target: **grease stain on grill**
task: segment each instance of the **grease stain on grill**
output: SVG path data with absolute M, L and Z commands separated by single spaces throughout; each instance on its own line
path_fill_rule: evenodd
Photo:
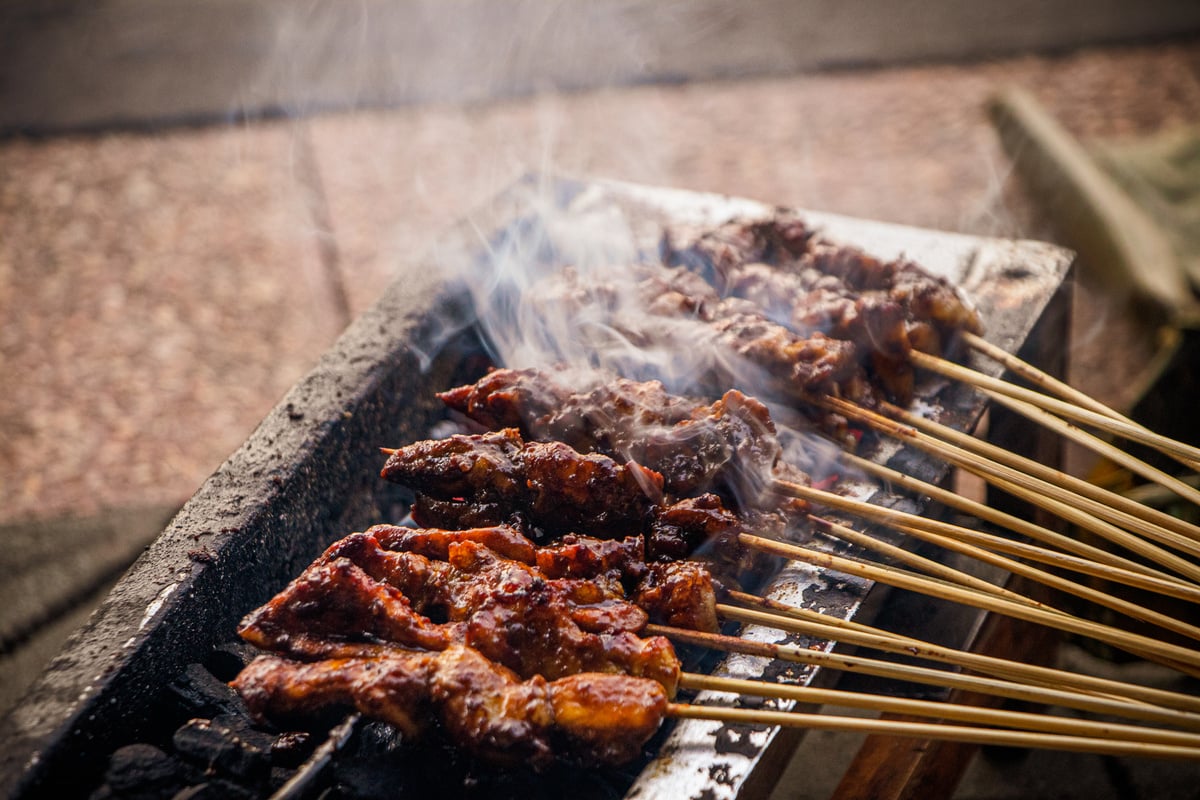
M 753 758 L 759 755 L 761 748 L 761 744 L 755 741 L 752 733 L 762 733 L 770 729 L 766 726 L 756 725 L 740 725 L 724 725 L 717 730 L 714 739 L 714 751 L 720 755 L 734 754 L 747 758 Z
M 732 786 L 734 783 L 728 764 L 720 763 L 711 766 L 708 771 L 709 778 L 716 784 L 723 785 Z
M 1033 277 L 1037 274 L 1026 265 L 1019 263 L 1007 266 L 1001 270 L 998 277 L 1002 280 L 1009 281 L 1025 281 Z
M 803 684 L 816 669 L 811 665 L 807 666 L 780 660 L 775 660 L 770 663 L 764 671 L 762 676 L 763 680 L 784 684 Z
M 188 551 L 188 557 L 193 561 L 208 564 L 216 563 L 218 560 L 218 555 L 214 552 L 206 548 L 193 549 Z

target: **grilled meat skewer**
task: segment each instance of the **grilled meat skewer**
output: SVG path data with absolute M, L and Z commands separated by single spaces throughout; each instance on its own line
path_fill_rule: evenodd
M 638 536 L 619 541 L 573 536 L 556 545 L 538 548 L 515 531 L 499 528 L 459 531 L 420 530 L 382 525 L 337 541 L 295 582 L 243 622 L 242 635 L 253 644 L 319 662 L 300 663 L 273 656 L 256 659 L 232 684 L 258 717 L 302 717 L 329 708 L 351 707 L 413 735 L 420 733 L 432 712 L 455 741 L 480 758 L 507 764 L 527 760 L 537 768 L 563 752 L 586 763 L 620 763 L 633 757 L 657 726 L 680 677 L 680 666 L 668 641 L 657 637 L 639 641 L 634 634 L 650 619 L 700 630 L 716 630 L 714 587 L 706 568 L 694 562 L 646 564 Z M 547 734 L 547 714 L 537 705 L 548 691 L 556 729 Z M 496 614 L 513 596 L 531 599 L 511 606 L 516 615 Z M 634 604 L 623 600 L 623 582 L 632 583 Z M 518 558 L 504 558 L 482 542 L 492 542 Z M 408 652 L 395 644 L 414 644 L 433 652 Z M 422 612 L 448 620 L 444 624 L 421 618 Z
M 673 395 L 658 381 L 635 381 L 595 371 L 570 370 L 496 369 L 475 383 L 438 394 L 443 403 L 490 429 L 516 428 L 527 440 L 560 441 L 583 453 L 599 453 L 621 461 L 631 461 L 662 474 L 664 491 L 680 498 L 714 491 L 727 501 L 752 508 L 779 501 L 764 494 L 774 478 L 807 483 L 807 476 L 781 461 L 782 449 L 768 409 L 762 403 L 733 389 L 709 405 Z
M 411 487 L 418 493 L 410 513 L 422 527 L 475 528 L 511 524 L 540 541 L 574 531 L 602 537 L 622 536 L 630 531 L 649 531 L 647 544 L 651 560 L 684 557 L 719 531 L 734 526 L 750 526 L 755 530 L 778 531 L 806 507 L 803 502 L 770 496 L 774 508 L 762 511 L 748 510 L 741 518 L 726 509 L 718 496 L 706 494 L 672 503 L 662 495 L 663 475 L 632 462 L 622 465 L 600 453 L 582 454 L 561 443 L 525 443 L 515 428 L 478 435 L 455 435 L 441 440 L 428 440 L 391 451 L 381 474 L 385 479 Z
M 692 560 L 646 562 L 643 537 L 632 536 L 619 541 L 569 534 L 554 545 L 537 547 L 514 530 L 503 528 L 461 531 L 422 530 L 388 525 L 377 525 L 356 536 L 370 536 L 384 549 L 431 553 L 431 558 L 439 558 L 439 543 L 456 534 L 473 541 L 495 538 L 495 531 L 506 530 L 505 543 L 523 539 L 528 546 L 527 558 L 513 558 L 534 567 L 549 580 L 564 584 L 567 579 L 585 582 L 598 582 L 604 589 L 606 598 L 626 599 L 644 612 L 650 622 L 693 630 L 714 632 L 718 630 L 715 605 L 717 592 L 722 590 L 706 564 Z M 577 603 L 600 602 L 585 590 L 574 597 Z M 641 627 L 628 624 L 627 629 L 641 633 Z
M 807 402 L 814 397 L 835 396 L 876 408 L 885 397 L 872 383 L 862 364 L 866 350 L 857 342 L 833 338 L 821 332 L 799 333 L 772 319 L 750 301 L 718 298 L 708 286 L 709 298 L 693 294 L 704 282 L 682 268 L 635 267 L 632 275 L 605 276 L 604 282 L 583 277 L 573 269 L 563 269 L 535 283 L 525 296 L 537 315 L 576 318 L 589 350 L 616 351 L 620 372 L 635 375 L 646 371 L 643 354 L 661 351 L 686 354 L 692 361 L 688 373 L 688 383 L 707 392 L 736 385 L 751 371 L 761 394 L 800 406 L 822 426 L 838 435 L 844 430 L 845 419 L 822 411 Z
M 786 216 L 760 222 L 733 221 L 713 229 L 694 232 L 679 228 L 666 231 L 660 249 L 663 263 L 684 266 L 705 278 L 722 297 L 736 297 L 755 301 L 774 318 L 789 317 L 798 330 L 815 327 L 839 338 L 870 341 L 881 352 L 905 353 L 909 347 L 939 355 L 957 332 L 964 330 L 978 334 L 982 327 L 978 313 L 964 302 L 949 282 L 926 272 L 913 262 L 902 259 L 884 262 L 857 249 L 820 241 L 802 221 Z M 900 312 L 901 330 L 879 338 L 879 329 L 872 335 L 868 309 L 890 304 Z
M 305 716 L 330 708 L 351 708 L 394 725 L 407 735 L 417 735 L 427 727 L 426 719 L 434 714 L 452 740 L 475 756 L 503 765 L 528 764 L 541 769 L 563 754 L 589 764 L 619 764 L 632 760 L 660 726 L 668 707 L 667 693 L 656 681 L 624 675 L 581 673 L 549 681 L 538 674 L 522 682 L 514 672 L 494 663 L 472 648 L 457 643 L 437 652 L 397 652 L 382 656 L 300 663 L 273 656 L 258 657 L 232 683 L 256 716 L 273 718 Z
M 386 480 L 409 486 L 425 497 L 444 500 L 467 498 L 475 507 L 481 523 L 491 508 L 518 508 L 536 525 L 551 534 L 567 533 L 584 524 L 612 536 L 641 528 L 653 505 L 662 498 L 662 476 L 636 464 L 620 464 L 599 454 L 584 456 L 560 443 L 537 442 L 525 443 L 516 430 L 507 429 L 477 436 L 457 435 L 442 439 L 419 442 L 392 453 L 381 473 Z
M 639 638 L 637 634 L 647 622 L 647 613 L 623 599 L 621 584 L 602 580 L 548 579 L 534 567 L 505 559 L 473 541 L 450 544 L 447 562 L 433 561 L 417 554 L 384 550 L 372 534 L 362 533 L 339 541 L 266 605 L 248 615 L 239 628 L 240 635 L 253 645 L 303 659 L 325 658 L 378 652 L 380 643 L 438 651 L 461 642 L 526 677 L 539 674 L 554 678 L 585 671 L 613 672 L 652 677 L 673 693 L 681 667 L 668 641 L 660 637 Z M 427 613 L 446 620 L 437 623 Z

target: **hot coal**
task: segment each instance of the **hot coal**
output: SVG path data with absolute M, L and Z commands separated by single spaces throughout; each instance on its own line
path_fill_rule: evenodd
M 171 800 L 256 800 L 261 796 L 259 792 L 253 791 L 233 782 L 219 779 L 213 779 L 185 788 L 171 798 Z
M 288 780 L 323 738 L 319 730 L 279 731 L 254 725 L 240 697 L 216 674 L 235 676 L 255 651 L 243 642 L 231 641 L 214 648 L 202 663 L 190 664 L 167 688 L 164 725 L 175 729 L 155 744 L 137 742 L 119 748 L 110 755 L 103 782 L 90 796 L 91 800 L 170 800 L 216 798 L 235 800 L 266 797 Z
M 186 716 L 209 718 L 224 714 L 232 715 L 245 714 L 245 707 L 240 698 L 228 685 L 226 681 L 217 677 L 205 667 L 199 664 L 192 664 L 168 686 L 169 690 Z
M 251 728 L 244 716 L 222 715 L 211 719 L 193 719 L 177 730 L 171 740 L 177 754 L 203 769 L 205 773 L 230 777 L 246 783 L 259 784 L 267 778 L 270 771 L 272 750 L 277 737 Z
M 273 764 L 280 765 L 274 769 L 285 768 L 294 768 L 300 766 L 312 753 L 316 745 L 315 738 L 311 733 L 304 731 L 291 731 L 280 734 L 271 745 L 271 759 Z
M 119 796 L 127 796 L 134 793 L 145 796 L 159 794 L 170 796 L 185 785 L 185 771 L 177 760 L 158 748 L 148 744 L 133 744 L 119 749 L 112 755 L 105 777 L 106 783 L 112 792 Z

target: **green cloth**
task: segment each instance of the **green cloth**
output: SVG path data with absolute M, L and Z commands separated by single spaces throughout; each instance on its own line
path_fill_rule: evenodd
M 1095 143 L 1088 147 L 1097 162 L 1159 226 L 1171 244 L 1178 261 L 1177 268 L 1182 270 L 1194 290 L 1200 291 L 1200 128 L 1186 127 L 1167 131 L 1141 139 Z

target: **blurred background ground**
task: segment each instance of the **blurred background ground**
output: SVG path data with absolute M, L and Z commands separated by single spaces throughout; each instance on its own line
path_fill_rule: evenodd
M 0 560 L 10 599 L 24 596 L 19 586 L 44 587 L 34 600 L 9 602 L 0 661 L 0 709 L 12 703 L 129 559 L 248 434 L 288 387 L 310 368 L 343 328 L 428 248 L 438 234 L 523 173 L 541 169 L 749 197 L 767 202 L 973 234 L 1056 240 L 1060 235 L 1040 203 L 1016 177 L 984 110 L 990 97 L 1005 85 L 1027 88 L 1075 137 L 1121 141 L 1200 122 L 1200 41 L 1193 28 L 1129 41 L 1071 41 L 1033 52 L 1033 42 L 995 52 L 961 37 L 956 51 L 896 54 L 887 64 L 856 55 L 835 68 L 798 59 L 782 68 L 718 69 L 706 54 L 704 73 L 689 81 L 668 58 L 657 80 L 624 74 L 565 92 L 540 90 L 536 81 L 498 97 L 444 96 L 305 114 L 237 113 L 217 121 L 189 111 L 131 126 L 130 111 L 29 126 L 14 125 L 0 144 L 0 527 L 9 554 Z M 1070 373 L 1076 385 L 1103 400 L 1127 407 L 1157 341 L 1161 320 L 1132 312 L 1123 293 L 1091 281 L 1083 263 L 1073 303 Z M 1112 779 L 1112 769 L 1044 764 L 1040 755 L 1022 769 L 981 765 L 963 797 L 1095 797 L 1133 786 L 1137 796 L 1195 796 L 1195 787 Z M 87 563 L 30 579 L 38 564 L 61 560 L 68 545 L 88 552 Z M 22 75 L 2 74 L 9 98 Z

